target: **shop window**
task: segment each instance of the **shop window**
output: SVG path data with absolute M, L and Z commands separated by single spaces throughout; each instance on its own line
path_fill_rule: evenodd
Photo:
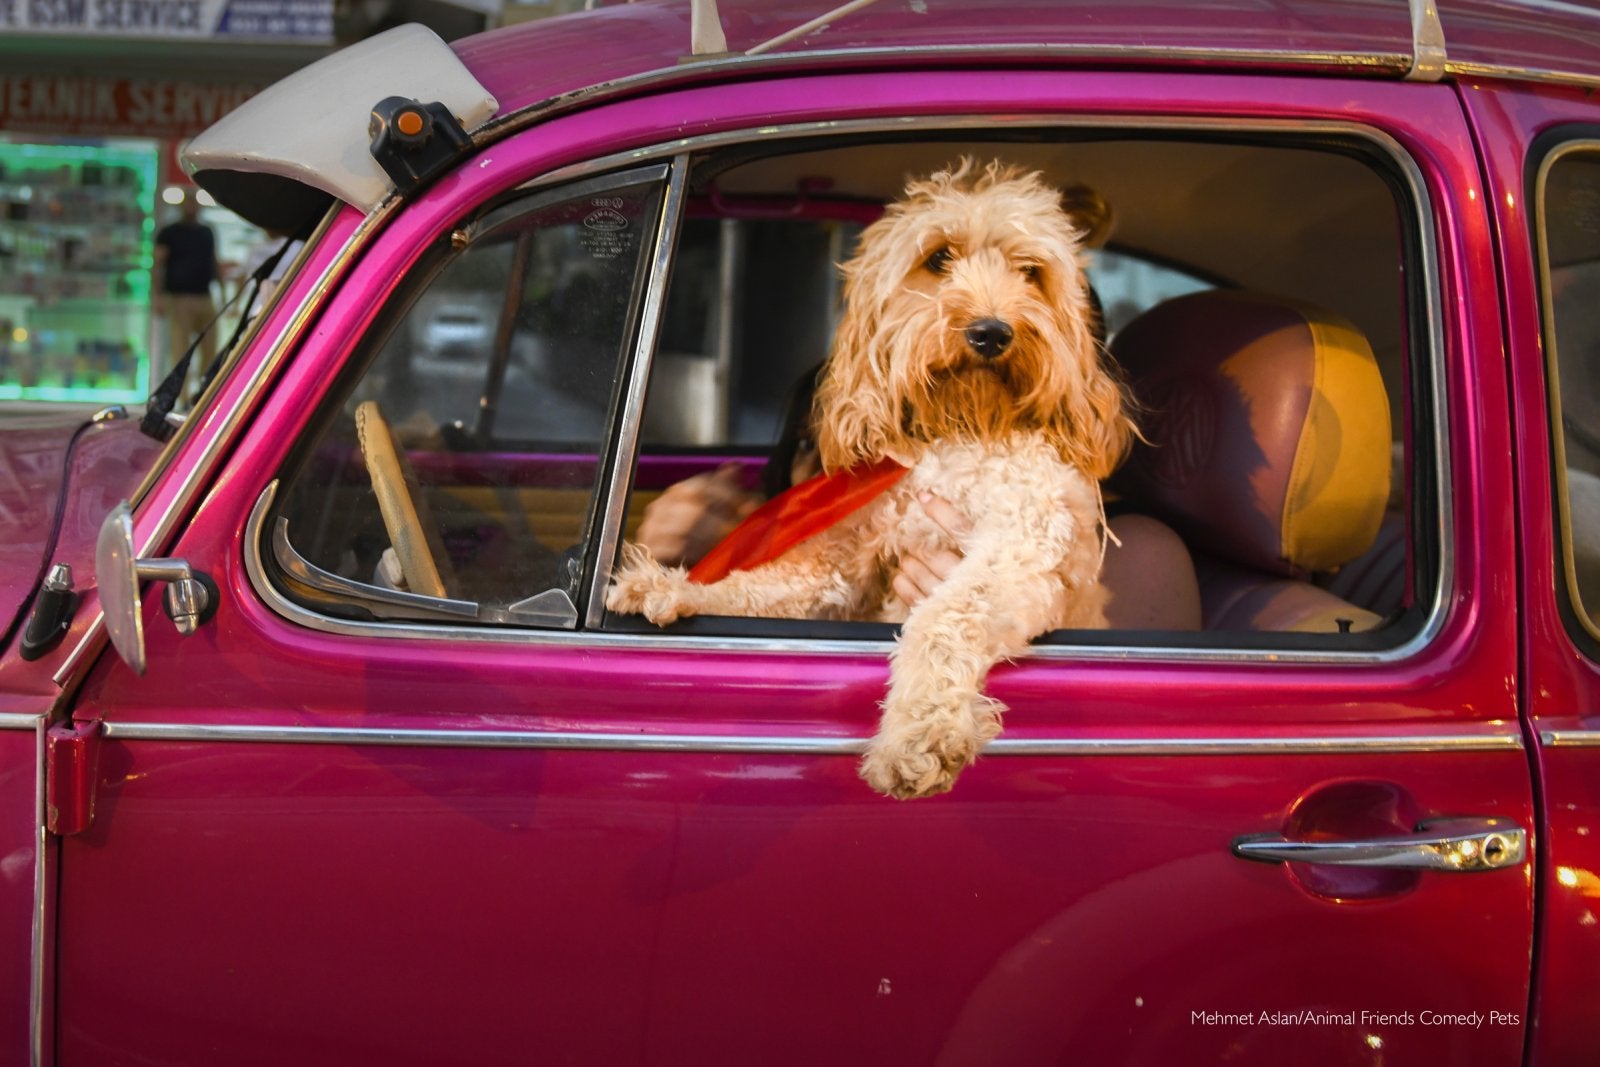
M 159 154 L 156 142 L 108 138 L 93 144 L 52 144 L 0 139 L 0 399 L 125 403 L 141 401 L 147 395 L 150 349 L 150 297 L 154 203 Z

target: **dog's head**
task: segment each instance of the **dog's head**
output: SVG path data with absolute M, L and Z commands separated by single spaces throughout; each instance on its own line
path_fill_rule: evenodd
M 993 162 L 980 168 L 964 158 L 956 167 L 910 183 L 905 194 L 863 233 L 857 255 L 845 265 L 844 313 L 816 404 L 817 437 L 825 468 L 835 470 L 888 455 L 914 454 L 921 443 L 948 437 L 991 440 L 1015 431 L 1044 432 L 1071 462 L 1096 479 L 1107 476 L 1125 454 L 1133 429 L 1120 385 L 1104 368 L 1079 253 L 1085 234 L 1056 192 L 1039 177 Z

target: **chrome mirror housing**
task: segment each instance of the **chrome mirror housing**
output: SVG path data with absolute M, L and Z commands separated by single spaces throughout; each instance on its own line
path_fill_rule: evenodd
M 143 580 L 156 580 L 168 583 L 163 605 L 181 635 L 191 634 L 215 613 L 219 592 L 212 578 L 190 566 L 187 560 L 172 558 L 138 559 L 134 552 L 132 514 L 125 500 L 112 509 L 102 524 L 96 543 L 95 568 L 101 606 L 109 636 L 120 657 L 140 676 L 147 668 L 139 583 Z

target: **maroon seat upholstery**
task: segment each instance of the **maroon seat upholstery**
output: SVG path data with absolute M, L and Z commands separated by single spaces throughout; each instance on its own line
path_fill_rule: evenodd
M 1369 345 L 1355 326 L 1320 309 L 1272 296 L 1217 290 L 1177 298 L 1151 309 L 1119 332 L 1111 346 L 1144 410 L 1140 422 L 1148 441 L 1138 444 L 1111 488 L 1137 508 L 1162 518 L 1183 536 L 1195 554 L 1207 629 L 1326 631 L 1371 629 L 1382 617 L 1331 592 L 1311 580 L 1332 573 L 1372 548 L 1383 520 L 1390 487 L 1391 430 L 1387 396 Z

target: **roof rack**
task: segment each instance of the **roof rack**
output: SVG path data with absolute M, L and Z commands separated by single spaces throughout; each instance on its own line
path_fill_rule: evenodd
M 1446 75 L 1447 55 L 1443 28 L 1435 0 L 1409 0 L 1413 37 L 1412 50 L 1413 62 L 1406 79 L 1416 81 L 1439 81 Z
M 1405 78 L 1417 81 L 1439 81 L 1446 75 L 1448 61 L 1443 27 L 1435 0 L 1408 0 L 1412 30 L 1412 64 Z M 696 57 L 729 54 L 716 0 L 691 0 L 691 55 Z M 744 50 L 743 55 L 750 56 L 760 55 L 811 33 L 872 4 L 877 0 L 850 0 L 837 7 L 785 32 Z
M 716 0 L 691 0 L 691 56 L 723 55 L 728 51 Z M 745 50 L 743 55 L 758 55 L 811 33 L 872 4 L 877 0 L 851 0 L 796 27 Z

